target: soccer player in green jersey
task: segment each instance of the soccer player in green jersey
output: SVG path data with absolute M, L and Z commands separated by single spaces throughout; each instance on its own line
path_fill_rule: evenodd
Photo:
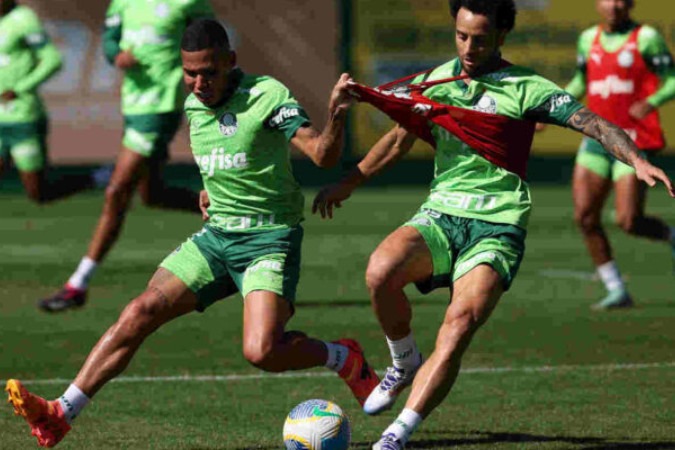
M 675 66 L 670 52 L 662 36 L 651 26 L 638 24 L 630 17 L 633 0 L 596 0 L 596 6 L 601 18 L 601 24 L 585 30 L 580 36 L 578 43 L 578 66 L 574 77 L 565 89 L 577 98 L 587 97 L 590 110 L 626 130 L 646 159 L 660 150 L 665 146 L 657 109 L 675 97 Z M 638 179 L 633 168 L 606 151 L 598 141 L 585 136 L 578 151 L 573 177 L 573 191 L 575 218 L 598 274 L 607 289 L 607 296 L 593 307 L 599 309 L 630 307 L 633 303 L 614 260 L 610 244 L 601 222 L 601 211 L 613 186 L 615 193 L 615 220 L 623 231 L 632 235 L 669 243 L 675 261 L 675 230 L 659 218 L 645 215 L 646 185 Z
M 104 54 L 108 60 L 124 73 L 121 96 L 124 121 L 124 132 L 121 149 L 107 187 L 103 209 L 86 254 L 63 288 L 53 295 L 40 301 L 38 305 L 43 311 L 54 312 L 82 306 L 85 302 L 89 283 L 96 269 L 112 247 L 119 235 L 134 192 L 138 191 L 144 203 L 152 207 L 198 212 L 198 194 L 190 190 L 164 185 L 163 168 L 168 158 L 168 148 L 180 124 L 184 98 L 179 48 L 180 39 L 186 26 L 195 19 L 214 16 L 208 0 L 112 0 L 107 11 L 103 39 Z
M 70 423 L 96 392 L 124 370 L 143 341 L 159 327 L 175 318 L 194 311 L 202 311 L 216 301 L 240 291 L 244 298 L 243 352 L 247 360 L 260 369 L 272 372 L 296 370 L 325 365 L 343 378 L 361 404 L 380 380 L 367 364 L 358 342 L 348 339 L 325 343 L 297 331 L 286 331 L 286 324 L 293 314 L 293 306 L 300 269 L 303 197 L 291 171 L 289 141 L 320 167 L 334 166 L 340 159 L 347 96 L 345 75 L 337 82 L 329 101 L 329 121 L 321 133 L 311 126 L 307 115 L 285 86 L 270 77 L 246 74 L 236 67 L 236 59 L 223 26 L 212 20 L 198 20 L 188 27 L 182 41 L 184 79 L 191 92 L 185 104 L 190 130 L 191 146 L 204 183 L 208 223 L 164 260 L 143 293 L 130 302 L 117 321 L 101 338 L 90 354 L 73 383 L 59 399 L 49 402 L 29 392 L 16 380 L 9 380 L 6 388 L 16 412 L 26 419 L 41 446 L 52 446 L 59 442 L 70 428 Z
M 0 0 L 0 175 L 12 159 L 29 198 L 38 203 L 47 203 L 93 187 L 94 183 L 91 175 L 68 175 L 55 180 L 47 176 L 47 144 L 48 122 L 47 113 L 37 91 L 39 87 L 57 73 L 62 64 L 61 55 L 46 33 L 39 19 L 31 9 L 12 0 Z
M 392 407 L 396 398 L 405 387 L 412 384 L 412 391 L 401 414 L 385 431 L 373 450 L 401 450 L 416 428 L 449 393 L 458 375 L 462 357 L 475 333 L 487 319 L 513 281 L 524 253 L 526 229 L 531 207 L 529 186 L 521 177 L 482 157 L 479 152 L 433 122 L 430 126 L 435 143 L 435 175 L 428 198 L 414 217 L 387 237 L 372 254 L 367 267 L 366 280 L 374 310 L 386 336 L 393 362 L 379 386 L 371 393 L 363 408 L 368 414 L 377 414 Z M 456 23 L 455 36 L 458 57 L 432 71 L 426 80 L 438 80 L 463 74 L 469 78 L 428 87 L 422 95 L 435 102 L 521 120 L 539 121 L 571 128 L 599 140 L 608 151 L 635 169 L 637 177 L 652 186 L 659 180 L 666 185 L 671 196 L 675 196 L 672 183 L 662 171 L 641 158 L 634 144 L 622 130 L 589 111 L 556 85 L 526 68 L 509 64 L 501 58 L 500 49 L 515 23 L 516 10 L 514 0 L 450 0 L 450 11 Z M 356 168 L 340 182 L 324 189 L 317 195 L 313 208 L 324 216 L 332 216 L 333 209 L 347 199 L 358 186 L 409 151 L 417 136 L 398 125 L 377 142 Z M 449 285 L 451 300 L 437 334 L 436 347 L 425 362 L 415 343 L 411 328 L 411 308 L 403 288 L 414 282 L 422 292 Z

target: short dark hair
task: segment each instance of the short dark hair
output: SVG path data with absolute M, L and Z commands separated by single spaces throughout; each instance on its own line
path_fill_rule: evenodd
M 181 42 L 181 49 L 188 52 L 192 52 L 215 48 L 217 47 L 226 50 L 230 50 L 230 44 L 227 32 L 223 26 L 217 21 L 210 19 L 197 19 L 191 23 L 185 30 Z
M 514 0 L 449 0 L 450 9 L 452 17 L 456 20 L 458 12 L 462 7 L 467 9 L 473 13 L 481 14 L 489 17 L 494 18 L 496 27 L 501 30 L 511 31 L 515 27 L 516 7 Z

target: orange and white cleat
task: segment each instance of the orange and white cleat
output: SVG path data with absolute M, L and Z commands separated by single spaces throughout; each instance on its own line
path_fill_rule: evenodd
M 360 345 L 357 341 L 350 339 L 342 339 L 334 342 L 336 344 L 343 345 L 349 349 L 349 353 L 343 367 L 338 374 L 346 383 L 361 406 L 362 406 L 371 392 L 378 386 L 380 381 L 378 376 L 374 370 L 369 366 L 364 356 L 363 351 Z
M 52 447 L 62 440 L 65 435 L 71 428 L 67 422 L 60 404 L 57 400 L 53 401 L 48 401 L 40 397 L 29 392 L 18 380 L 12 379 L 7 381 L 5 389 L 9 395 L 8 402 L 14 406 L 15 415 L 22 415 L 31 428 L 31 434 L 37 438 L 39 447 Z

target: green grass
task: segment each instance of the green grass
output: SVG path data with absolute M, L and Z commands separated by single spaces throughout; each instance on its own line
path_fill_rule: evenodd
M 535 207 L 529 230 L 526 256 L 515 283 L 466 353 L 464 369 L 452 393 L 419 429 L 408 448 L 429 449 L 640 449 L 675 448 L 675 300 L 675 283 L 667 246 L 624 236 L 613 226 L 608 227 L 618 260 L 638 306 L 630 311 L 595 313 L 588 308 L 604 294 L 600 283 L 583 277 L 591 274 L 592 266 L 573 223 L 569 188 L 534 186 Z M 0 195 L 0 379 L 53 380 L 31 388 L 49 398 L 61 394 L 98 338 L 131 298 L 142 291 L 158 262 L 201 225 L 196 217 L 135 207 L 118 244 L 96 276 L 88 306 L 80 311 L 51 316 L 37 312 L 34 301 L 63 284 L 82 256 L 101 207 L 101 195 L 85 195 L 48 207 L 35 207 L 18 195 Z M 78 420 L 59 449 L 280 449 L 284 416 L 294 405 L 308 398 L 327 398 L 340 404 L 350 416 L 353 426 L 353 448 L 367 449 L 398 411 L 374 418 L 363 415 L 337 376 L 201 381 L 117 382 L 105 387 Z M 346 203 L 332 222 L 308 216 L 297 313 L 290 325 L 326 340 L 352 335 L 362 342 L 372 363 L 382 370 L 388 362 L 387 348 L 368 304 L 363 277 L 369 254 L 384 237 L 413 213 L 424 197 L 424 188 L 362 190 Z M 241 357 L 241 301 L 239 296 L 217 304 L 203 314 L 194 314 L 167 325 L 146 342 L 124 375 L 130 377 L 260 374 Z M 414 330 L 423 352 L 430 352 L 448 295 L 443 289 L 425 297 L 410 289 L 414 310 Z M 35 448 L 27 427 L 6 405 L 0 412 L 0 448 L 7 449 Z M 652 192 L 648 210 L 675 223 L 673 204 L 661 190 Z

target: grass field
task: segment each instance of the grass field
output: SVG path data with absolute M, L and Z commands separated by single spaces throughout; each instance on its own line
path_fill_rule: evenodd
M 624 236 L 614 226 L 608 227 L 618 259 L 638 306 L 632 310 L 607 313 L 590 312 L 589 306 L 604 294 L 602 286 L 591 277 L 591 264 L 574 225 L 568 187 L 534 187 L 535 208 L 530 226 L 525 259 L 515 283 L 467 352 L 461 376 L 449 398 L 419 429 L 408 449 L 675 449 L 675 282 L 668 247 Z M 59 449 L 282 449 L 281 430 L 285 415 L 294 405 L 310 397 L 334 400 L 348 412 L 353 425 L 353 448 L 367 450 L 398 411 L 375 418 L 364 416 L 340 379 L 325 370 L 295 373 L 288 377 L 266 375 L 249 366 L 241 355 L 241 302 L 239 297 L 215 305 L 204 314 L 193 314 L 165 327 L 147 341 L 123 377 L 105 388 L 87 408 Z M 100 194 L 85 195 L 48 207 L 35 207 L 18 195 L 0 195 L 0 378 L 18 377 L 39 393 L 50 398 L 61 394 L 102 332 L 112 323 L 128 300 L 140 292 L 159 261 L 200 226 L 198 217 L 134 208 L 119 243 L 97 275 L 85 309 L 60 315 L 38 313 L 34 301 L 63 284 L 84 252 L 102 203 Z M 386 345 L 369 306 L 363 280 L 368 255 L 380 240 L 414 212 L 426 193 L 423 188 L 359 191 L 329 223 L 310 216 L 305 223 L 306 234 L 297 313 L 291 326 L 328 340 L 350 335 L 361 341 L 372 364 L 383 370 L 388 362 Z M 446 290 L 424 297 L 412 290 L 415 335 L 422 350 L 429 353 L 447 300 Z M 0 449 L 35 448 L 27 427 L 6 405 L 0 412 Z M 651 193 L 649 210 L 675 223 L 675 204 L 660 190 Z

